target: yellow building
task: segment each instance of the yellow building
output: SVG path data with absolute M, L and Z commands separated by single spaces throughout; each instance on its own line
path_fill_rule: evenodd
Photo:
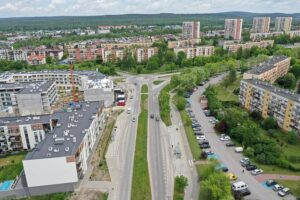
M 288 131 L 294 130 L 300 133 L 300 95 L 285 89 L 274 87 L 270 83 L 258 80 L 250 79 L 243 79 L 240 84 L 240 91 L 239 100 L 241 105 L 250 111 L 257 111 L 261 112 L 263 118 L 272 117 L 276 119 L 278 124 L 283 130 Z

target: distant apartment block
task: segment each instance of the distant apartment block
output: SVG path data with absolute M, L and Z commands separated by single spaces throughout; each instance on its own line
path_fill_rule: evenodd
M 243 19 L 237 18 L 239 19 L 225 19 L 225 36 L 224 34 L 225 39 L 241 40 L 242 30 L 243 23 Z
M 283 130 L 288 131 L 294 130 L 300 133 L 300 95 L 296 94 L 293 92 L 283 89 L 274 87 L 269 83 L 258 80 L 252 79 L 248 79 L 240 81 L 240 90 L 239 101 L 241 105 L 250 111 L 258 111 L 262 114 L 262 118 L 273 117 L 276 119 L 278 124 Z
M 284 34 L 284 32 L 272 32 L 270 33 L 251 33 L 250 35 L 250 39 L 253 41 L 258 41 L 263 40 L 268 38 L 272 38 L 274 36 L 278 36 Z
M 137 48 L 135 51 L 135 53 L 136 59 L 138 63 L 149 60 L 151 57 L 157 54 L 158 50 L 156 47 L 152 47 L 154 48 Z
M 233 52 L 233 53 L 237 52 L 240 48 L 245 49 L 250 49 L 255 46 L 259 48 L 267 48 L 268 46 L 272 46 L 274 45 L 274 41 L 272 40 L 261 40 L 263 41 L 255 42 L 238 43 L 231 41 L 224 41 L 223 48 L 224 50 L 228 50 L 229 52 Z
M 296 30 L 294 31 L 289 31 L 288 34 L 291 38 L 298 37 L 300 36 L 300 30 Z
M 191 21 L 189 22 L 183 22 L 182 27 L 182 34 L 183 38 L 188 39 L 195 39 L 200 38 L 200 21 Z
M 273 56 L 266 62 L 261 63 L 256 67 L 244 73 L 243 78 L 246 79 L 255 79 L 263 81 L 267 81 L 271 83 L 273 83 L 279 78 L 285 75 L 289 71 L 291 58 L 284 56 Z
M 269 32 L 270 22 L 270 17 L 254 17 L 253 19 L 253 23 L 251 31 L 253 33 L 265 33 Z
M 195 46 L 202 41 L 200 40 L 202 39 L 181 39 L 183 40 L 169 41 L 168 42 L 168 48 L 173 49 L 173 48 L 188 47 Z
M 46 56 L 48 56 L 54 58 L 58 60 L 61 60 L 63 57 L 64 53 L 62 49 L 45 49 Z
M 214 54 L 214 46 L 197 46 L 195 47 L 191 47 L 179 48 L 175 48 L 174 51 L 176 55 L 180 52 L 184 52 L 186 55 L 188 59 L 198 57 L 206 57 L 210 56 Z
M 286 33 L 290 31 L 291 30 L 292 22 L 292 17 L 276 17 L 275 22 L 275 31 L 277 32 L 281 32 L 281 31 Z

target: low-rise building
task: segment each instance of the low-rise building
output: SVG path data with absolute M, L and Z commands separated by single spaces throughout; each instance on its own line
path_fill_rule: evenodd
M 255 42 L 237 43 L 233 41 L 224 41 L 223 45 L 223 49 L 233 53 L 237 52 L 240 48 L 243 49 L 251 49 L 252 47 L 265 48 L 269 47 L 274 45 L 274 40 L 261 40 L 263 41 Z
M 173 41 L 168 41 L 168 48 L 172 49 L 175 48 L 184 47 L 188 47 L 195 46 L 195 45 L 200 43 L 201 41 L 202 40 L 198 38 L 196 39 L 184 39 Z
M 198 46 L 194 47 L 178 48 L 174 48 L 174 51 L 176 55 L 177 55 L 180 51 L 185 53 L 188 59 L 198 57 L 205 57 L 210 56 L 214 54 L 214 46 Z
M 284 34 L 284 32 L 279 31 L 281 32 L 277 32 L 261 33 L 251 33 L 250 35 L 250 39 L 253 41 L 260 41 L 266 39 L 271 38 L 275 36 L 278 36 Z
M 240 90 L 239 101 L 241 105 L 250 111 L 257 111 L 261 113 L 263 118 L 272 117 L 276 119 L 278 124 L 283 130 L 288 131 L 294 130 L 300 133 L 300 95 L 294 93 L 288 90 L 283 89 L 272 86 L 271 83 L 265 82 L 259 80 L 251 79 L 242 80 L 240 84 Z
M 290 64 L 291 58 L 284 56 L 273 56 L 266 62 L 260 63 L 259 66 L 253 68 L 243 74 L 243 78 L 246 79 L 256 79 L 264 81 L 269 81 L 267 82 L 273 83 L 279 78 L 283 76 L 288 73 L 290 66 Z

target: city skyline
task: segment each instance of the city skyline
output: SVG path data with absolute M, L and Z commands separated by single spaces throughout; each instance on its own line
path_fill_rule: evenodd
M 250 1 L 232 0 L 234 1 L 218 0 L 212 0 L 208 1 L 200 0 L 194 1 L 190 0 L 186 0 L 178 2 L 175 2 L 171 0 L 158 0 L 154 1 L 147 0 L 143 1 L 129 0 L 89 0 L 88 2 L 81 0 L 44 0 L 46 1 L 38 0 L 17 0 L 12 3 L 11 1 L 7 0 L 0 1 L 0 18 L 19 17 L 55 16 L 77 16 L 106 15 L 129 14 L 146 14 L 169 13 L 195 14 L 206 13 L 212 13 L 236 11 L 263 13 L 272 13 L 276 12 L 283 13 L 295 13 L 299 12 L 300 2 L 295 0 L 280 1 L 276 0 L 271 0 L 262 2 L 258 0 Z

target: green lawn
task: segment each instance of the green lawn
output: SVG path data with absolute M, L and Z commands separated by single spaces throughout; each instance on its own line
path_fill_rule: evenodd
M 199 146 L 198 142 L 195 136 L 191 126 L 191 121 L 189 116 L 186 110 L 182 110 L 184 111 L 180 111 L 181 118 L 184 126 L 185 132 L 186 133 L 190 148 L 194 159 L 198 160 L 199 159 L 201 154 L 201 150 Z
M 141 93 L 148 93 L 148 87 L 145 83 L 143 86 L 142 84 Z
M 63 193 L 55 193 L 46 195 L 36 196 L 29 197 L 18 199 L 21 200 L 67 200 L 69 197 L 71 193 L 65 192 L 61 192 Z
M 277 182 L 285 187 L 286 187 L 290 188 L 291 192 L 295 197 L 300 198 L 300 181 L 284 180 L 276 180 Z
M 155 85 L 158 85 L 163 82 L 165 81 L 163 80 L 156 80 L 152 83 Z
M 23 168 L 22 161 L 25 157 L 26 156 L 26 152 L 22 152 L 22 153 L 15 155 L 10 155 L 4 158 L 0 158 L 0 182 L 7 180 L 13 180 L 15 179 L 17 175 L 19 175 Z
M 142 93 L 141 98 L 141 112 L 138 119 L 138 125 L 136 143 L 135 150 L 134 165 L 132 183 L 131 199 L 134 200 L 151 200 L 151 189 L 148 169 L 147 156 L 147 140 L 148 106 L 148 95 Z
M 236 95 L 232 92 L 236 89 L 239 88 L 240 84 L 241 77 L 240 75 L 234 83 L 230 85 L 226 88 L 221 84 L 216 85 L 215 88 L 215 89 L 217 93 L 217 98 L 221 101 L 231 101 L 238 102 L 238 95 Z

